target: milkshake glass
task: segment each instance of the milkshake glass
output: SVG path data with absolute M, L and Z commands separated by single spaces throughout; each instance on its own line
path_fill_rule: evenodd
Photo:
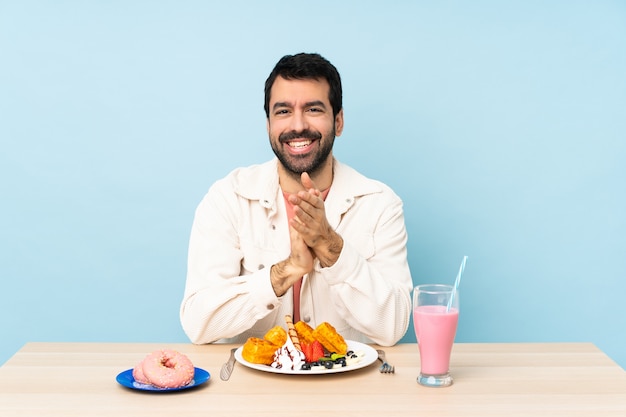
M 413 314 L 415 331 L 420 354 L 420 373 L 417 379 L 419 384 L 432 387 L 444 387 L 452 384 L 453 380 L 449 372 L 450 358 L 457 327 L 459 314 L 459 300 L 458 289 L 455 291 L 453 286 L 447 285 L 430 284 L 428 285 L 420 285 L 414 288 L 413 297 Z

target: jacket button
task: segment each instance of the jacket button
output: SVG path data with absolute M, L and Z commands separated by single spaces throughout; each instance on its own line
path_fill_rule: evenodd
M 261 270 L 265 268 L 264 264 L 259 264 L 258 266 L 258 270 Z
M 275 304 L 268 304 L 267 307 L 268 310 L 273 310 L 275 306 L 273 305 Z
M 302 318 L 305 323 L 309 323 L 311 320 L 310 316 L 306 315 L 308 316 L 305 316 Z

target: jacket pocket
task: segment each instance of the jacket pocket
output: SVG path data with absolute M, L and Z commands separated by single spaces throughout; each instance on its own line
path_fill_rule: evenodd
M 268 248 L 257 244 L 250 239 L 246 239 L 242 238 L 240 241 L 241 249 L 243 257 L 241 263 L 241 274 L 246 275 L 268 267 L 280 260 L 277 251 L 272 248 Z

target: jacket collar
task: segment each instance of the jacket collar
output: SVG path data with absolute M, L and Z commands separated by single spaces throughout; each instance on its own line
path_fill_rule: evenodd
M 354 203 L 356 198 L 365 195 L 382 192 L 381 183 L 367 178 L 352 168 L 334 159 L 333 166 L 334 171 L 333 178 L 329 193 L 326 199 L 327 214 L 334 213 L 339 216 L 347 211 Z M 257 200 L 267 208 L 273 209 L 282 196 L 280 189 L 278 177 L 278 161 L 276 157 L 269 161 L 262 164 L 239 170 L 237 177 L 235 192 L 242 197 L 251 200 Z M 331 225 L 337 223 L 338 219 L 328 218 Z

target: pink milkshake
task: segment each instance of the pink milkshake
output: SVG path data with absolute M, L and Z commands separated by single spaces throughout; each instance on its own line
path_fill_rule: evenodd
M 459 313 L 458 309 L 451 308 L 450 311 L 446 312 L 446 306 L 436 305 L 425 305 L 414 308 L 414 325 L 420 353 L 421 361 L 421 370 L 422 374 L 433 375 L 442 375 L 447 374 L 449 370 L 450 356 L 457 328 Z
M 414 288 L 413 299 L 413 312 L 414 326 L 419 349 L 421 370 L 417 380 L 419 384 L 431 387 L 443 387 L 451 385 L 454 381 L 449 373 L 450 356 L 457 328 L 459 315 L 459 301 L 458 292 L 450 285 L 420 285 Z

